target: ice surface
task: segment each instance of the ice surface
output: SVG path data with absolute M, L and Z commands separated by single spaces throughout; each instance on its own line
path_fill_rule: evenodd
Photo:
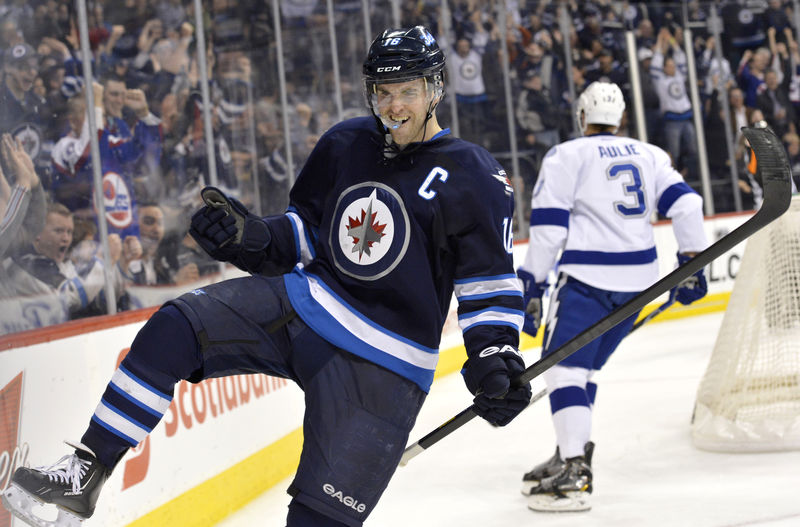
M 762 526 L 775 527 L 800 526 L 800 452 L 749 454 L 725 454 L 700 451 L 691 444 L 690 421 L 697 387 L 706 367 L 723 314 L 715 314 L 647 325 L 627 338 L 597 377 L 598 388 L 593 427 L 594 452 L 594 489 L 591 512 L 567 514 L 538 513 L 528 510 L 520 488 L 522 475 L 534 465 L 551 456 L 555 446 L 547 399 L 541 400 L 505 428 L 494 428 L 477 418 L 410 461 L 408 465 L 399 469 L 365 527 L 432 527 L 456 525 L 463 527 L 535 526 L 556 527 L 579 524 L 583 527 L 697 526 L 706 527 Z M 416 441 L 470 404 L 470 397 L 458 373 L 435 382 L 410 439 Z M 225 520 L 218 527 L 284 526 L 289 497 L 285 492 L 288 479 Z M 529 365 L 540 357 L 538 348 L 523 353 Z M 535 379 L 534 393 L 544 385 Z

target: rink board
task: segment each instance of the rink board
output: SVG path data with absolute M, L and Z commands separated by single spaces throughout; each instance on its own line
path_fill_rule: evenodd
M 301 390 L 287 381 L 257 374 L 205 381 L 196 385 L 184 382 L 177 385 L 174 400 L 163 420 L 145 442 L 127 454 L 107 484 L 94 515 L 85 526 L 209 526 L 292 474 L 300 457 L 303 398 Z M 12 470 L 21 464 L 38 465 L 55 461 L 68 450 L 61 440 L 79 440 L 109 379 L 135 335 L 153 309 L 143 310 L 0 337 L 0 488 L 5 488 Z M 667 310 L 656 321 L 724 310 L 744 247 L 743 243 L 706 268 L 710 294 L 695 305 Z M 465 357 L 453 304 L 445 326 L 437 377 L 459 370 Z M 712 242 L 749 218 L 748 214 L 717 216 L 704 224 Z M 671 255 L 677 251 L 669 223 L 655 226 L 658 254 Z M 20 527 L 24 525 L 0 508 L 0 527 Z M 668 257 L 661 260 L 661 275 L 671 272 L 675 259 Z M 515 244 L 515 261 L 520 262 L 528 246 L 523 243 Z M 523 336 L 522 349 L 540 346 L 539 340 Z M 265 523 L 279 525 L 284 518 L 264 518 Z

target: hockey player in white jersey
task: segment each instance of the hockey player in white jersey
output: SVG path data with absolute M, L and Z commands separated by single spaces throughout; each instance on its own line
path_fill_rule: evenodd
M 703 227 L 702 200 L 671 166 L 669 155 L 658 147 L 630 138 L 614 136 L 626 108 L 620 88 L 612 83 L 594 82 L 581 94 L 577 106 L 577 116 L 584 136 L 555 146 L 546 153 L 533 193 L 528 253 L 517 274 L 523 282 L 526 313 L 524 332 L 535 335 L 541 322 L 543 294 L 548 287 L 547 274 L 558 264 L 558 275 L 547 315 L 541 356 L 545 356 L 658 280 L 658 264 L 651 218 L 655 211 L 671 219 L 679 247 L 678 262 L 683 263 L 708 245 Z M 569 511 L 588 510 L 592 484 L 591 456 L 595 445 L 590 441 L 592 411 L 597 387 L 591 378 L 604 364 L 633 325 L 636 314 L 545 372 L 557 442 L 555 455 L 523 476 L 523 493 L 530 495 L 528 507 L 538 511 Z M 706 295 L 707 286 L 702 270 L 676 287 L 676 300 L 686 305 Z

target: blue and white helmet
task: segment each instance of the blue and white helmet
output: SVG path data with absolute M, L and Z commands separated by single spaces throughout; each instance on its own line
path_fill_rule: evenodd
M 576 109 L 576 116 L 582 133 L 584 133 L 588 124 L 595 124 L 608 125 L 616 127 L 620 125 L 625 108 L 625 103 L 621 89 L 614 83 L 595 81 L 590 84 L 579 97 Z

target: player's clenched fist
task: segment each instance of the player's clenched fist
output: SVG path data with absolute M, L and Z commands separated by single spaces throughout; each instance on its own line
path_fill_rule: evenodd
M 524 362 L 518 350 L 509 344 L 502 346 L 491 346 L 472 356 L 465 362 L 462 372 L 468 389 L 475 395 L 473 409 L 477 414 L 493 424 L 503 426 L 507 424 L 527 406 L 531 398 L 531 390 L 530 383 L 514 387 L 510 381 L 525 370 Z
M 242 203 L 235 199 L 226 195 L 214 187 L 209 186 L 200 191 L 206 205 L 197 211 L 192 218 L 189 233 L 206 252 L 216 260 L 230 262 L 248 272 L 258 273 L 266 257 L 265 251 L 271 240 L 271 234 L 265 222 L 257 216 L 250 213 Z

